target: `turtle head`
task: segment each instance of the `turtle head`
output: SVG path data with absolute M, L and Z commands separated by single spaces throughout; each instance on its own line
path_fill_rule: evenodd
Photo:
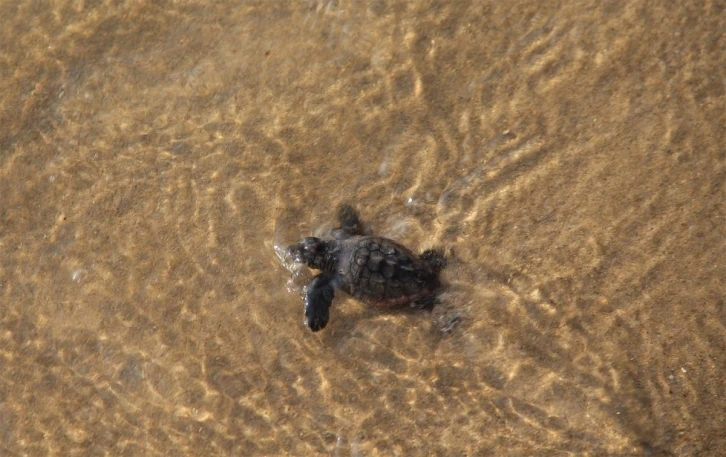
M 323 270 L 329 269 L 334 263 L 334 257 L 335 253 L 331 252 L 331 247 L 328 242 L 315 237 L 306 237 L 300 242 L 287 248 L 287 252 L 296 263 L 302 263 L 314 269 Z

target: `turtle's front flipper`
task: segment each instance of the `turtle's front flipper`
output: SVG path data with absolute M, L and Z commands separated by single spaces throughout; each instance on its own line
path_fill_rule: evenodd
M 335 288 L 339 283 L 339 279 L 337 274 L 328 272 L 324 272 L 314 277 L 308 285 L 305 297 L 305 313 L 306 323 L 314 333 L 321 330 L 327 325 L 329 318 L 329 309 L 332 303 Z
M 350 204 L 342 204 L 338 210 L 338 218 L 340 227 L 332 231 L 333 236 L 337 239 L 344 239 L 354 235 L 360 234 L 362 230 L 362 225 L 359 217 L 355 209 Z

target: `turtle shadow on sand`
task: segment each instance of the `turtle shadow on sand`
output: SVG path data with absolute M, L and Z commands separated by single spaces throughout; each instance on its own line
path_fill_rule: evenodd
M 338 209 L 339 227 L 331 231 L 332 239 L 323 239 L 315 237 L 307 237 L 287 248 L 286 255 L 294 262 L 320 271 L 306 286 L 304 295 L 306 324 L 313 331 L 322 330 L 328 323 L 331 304 L 336 290 L 341 290 L 363 302 L 379 308 L 389 309 L 405 307 L 431 310 L 437 302 L 442 286 L 438 275 L 448 262 L 440 249 L 427 249 L 419 255 L 392 240 L 377 236 L 366 236 L 362 234 L 362 225 L 358 214 L 352 206 L 345 204 Z

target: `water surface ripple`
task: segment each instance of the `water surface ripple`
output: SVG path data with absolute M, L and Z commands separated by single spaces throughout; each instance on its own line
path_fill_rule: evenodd
M 726 356 L 725 87 L 726 13 L 722 2 L 593 2 L 382 0 L 368 2 L 310 0 L 297 2 L 217 1 L 157 2 L 0 2 L 0 390 L 0 454 L 22 456 L 352 455 L 613 456 L 635 455 L 718 456 L 726 449 L 724 360 Z M 443 303 L 432 312 L 381 313 L 339 294 L 327 329 L 314 335 L 302 323 L 301 289 L 274 251 L 300 237 L 329 231 L 337 204 L 356 204 L 369 231 L 395 238 L 416 250 L 442 245 L 451 255 Z

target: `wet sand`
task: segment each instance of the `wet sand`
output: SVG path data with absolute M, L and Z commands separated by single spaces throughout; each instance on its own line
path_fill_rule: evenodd
M 725 454 L 726 267 L 725 8 L 724 2 L 564 2 L 314 1 L 302 2 L 177 2 L 155 7 L 151 2 L 3 2 L 0 6 L 0 406 L 0 455 L 16 456 L 368 455 L 517 456 L 715 456 Z M 379 313 L 339 294 L 327 329 L 315 335 L 302 324 L 302 299 L 286 289 L 290 275 L 275 256 L 274 244 L 330 229 L 336 205 L 354 202 L 370 229 L 419 250 L 439 245 L 451 252 L 443 303 L 432 312 Z

